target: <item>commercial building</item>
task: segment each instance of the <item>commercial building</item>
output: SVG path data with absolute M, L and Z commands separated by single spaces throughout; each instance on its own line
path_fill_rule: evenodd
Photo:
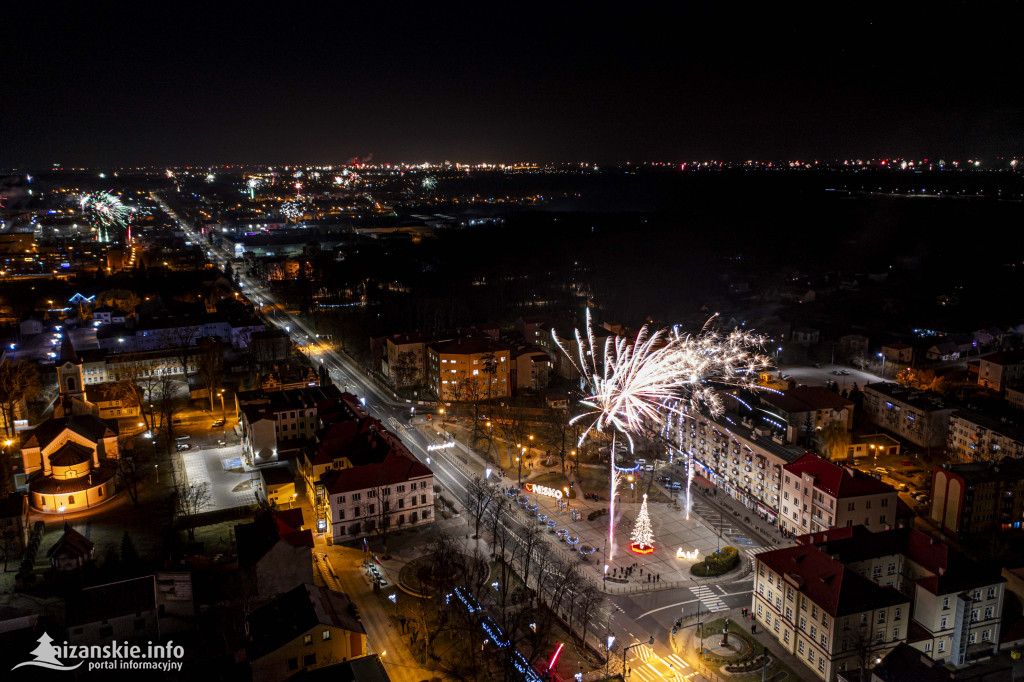
M 955 408 L 951 405 L 947 405 L 942 395 L 933 392 L 909 389 L 897 383 L 880 382 L 866 385 L 863 389 L 863 410 L 874 424 L 921 447 L 941 447 L 946 444 L 949 418 Z
M 338 412 L 353 413 L 358 402 L 353 395 L 344 394 L 335 386 L 322 387 L 317 386 L 296 389 L 267 391 L 261 390 L 236 392 L 236 412 L 242 428 L 242 444 L 243 454 L 251 466 L 279 461 L 279 451 L 297 450 L 310 441 L 318 430 L 323 427 L 322 415 Z
M 807 453 L 783 467 L 782 496 L 782 513 L 779 519 L 780 529 L 791 534 L 815 533 L 837 526 L 852 526 L 861 524 L 876 532 L 897 524 L 898 494 L 894 488 L 855 469 L 843 467 L 811 453 Z
M 935 466 L 932 480 L 930 517 L 945 533 L 958 538 L 982 537 L 987 534 L 1021 528 L 1024 517 L 1024 461 L 1012 457 L 996 461 L 946 464 Z

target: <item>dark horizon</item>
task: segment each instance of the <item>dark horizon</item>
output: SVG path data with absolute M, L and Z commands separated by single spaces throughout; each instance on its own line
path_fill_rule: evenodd
M 107 13 L 82 4 L 55 10 L 22 6 L 12 8 L 1 31 L 9 60 L 3 86 L 8 105 L 0 114 L 0 165 L 7 167 L 268 164 L 335 164 L 372 155 L 374 162 L 569 162 L 612 163 L 699 160 L 983 157 L 1020 155 L 1024 129 L 1024 96 L 1009 77 L 1015 60 L 1021 5 L 945 3 L 910 8 L 832 7 L 804 12 L 735 6 L 717 10 L 637 8 L 630 13 L 529 5 L 505 13 L 498 8 L 403 6 L 376 10 L 301 5 L 271 15 L 252 5 L 214 6 L 170 12 L 151 4 Z

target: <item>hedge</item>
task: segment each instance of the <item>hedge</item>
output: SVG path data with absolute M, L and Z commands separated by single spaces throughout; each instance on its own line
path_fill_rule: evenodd
M 739 561 L 739 551 L 734 547 L 728 545 L 713 553 L 706 556 L 703 562 L 699 562 L 692 565 L 690 570 L 693 575 L 700 577 L 714 576 L 721 575 L 733 569 Z

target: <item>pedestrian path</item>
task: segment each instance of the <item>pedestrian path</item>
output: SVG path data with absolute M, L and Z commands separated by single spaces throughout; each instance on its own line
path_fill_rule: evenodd
M 729 608 L 711 588 L 704 585 L 689 588 L 692 593 L 698 598 L 709 611 L 714 611 L 725 610 Z
M 776 547 L 748 547 L 743 550 L 753 562 L 757 554 L 768 551 L 773 551 Z

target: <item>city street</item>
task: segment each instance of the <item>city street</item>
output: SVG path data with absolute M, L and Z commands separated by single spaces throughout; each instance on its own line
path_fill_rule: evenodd
M 675 618 L 699 609 L 716 610 L 749 604 L 752 582 L 748 575 L 751 555 L 768 548 L 769 538 L 754 533 L 725 508 L 725 500 L 708 500 L 695 489 L 694 513 L 688 522 L 683 513 L 666 504 L 650 505 L 651 521 L 664 541 L 664 549 L 639 561 L 650 566 L 648 571 L 662 576 L 660 583 L 648 584 L 635 572 L 628 582 L 607 582 L 610 611 L 591 620 L 590 629 L 599 643 L 612 633 L 622 646 L 655 638 L 654 646 L 641 653 L 640 646 L 630 650 L 626 660 L 656 661 L 674 655 L 668 645 L 668 635 Z M 338 387 L 363 398 L 367 411 L 397 433 L 413 455 L 432 469 L 441 488 L 463 502 L 467 496 L 467 486 L 474 476 L 484 476 L 488 464 L 460 442 L 450 450 L 427 450 L 428 445 L 440 443 L 443 437 L 435 431 L 433 424 L 424 425 L 420 417 L 411 417 L 410 404 L 393 399 L 341 353 L 324 349 L 310 353 L 311 361 L 325 363 Z M 710 552 L 727 543 L 741 549 L 743 562 L 720 583 L 711 580 L 699 582 L 689 576 L 689 562 L 675 558 L 676 550 Z M 188 472 L 215 482 L 218 505 L 245 494 L 231 485 L 229 474 L 222 474 L 224 460 L 217 451 L 205 451 L 202 464 L 193 464 Z M 314 332 L 279 306 L 277 325 L 288 330 L 297 344 L 316 338 Z M 582 521 L 572 524 L 582 543 L 589 541 L 595 547 L 603 547 L 608 524 Z M 625 502 L 619 507 L 629 522 L 621 521 L 617 527 L 618 543 L 625 548 L 638 504 Z M 275 299 L 242 275 L 238 277 L 246 295 L 277 306 Z M 639 558 L 625 550 L 607 561 L 610 570 L 622 568 Z M 553 499 L 535 496 L 535 501 L 555 517 L 558 512 Z M 588 509 L 602 507 L 607 503 L 573 500 L 585 515 Z M 597 582 L 604 564 L 595 561 L 589 574 Z M 524 519 L 517 507 L 505 511 L 509 519 Z M 679 674 L 680 679 L 702 679 L 691 670 Z M 189 237 L 199 243 L 204 238 L 188 229 Z M 232 254 L 220 253 L 218 257 L 231 260 Z M 504 479 L 503 487 L 516 481 Z

